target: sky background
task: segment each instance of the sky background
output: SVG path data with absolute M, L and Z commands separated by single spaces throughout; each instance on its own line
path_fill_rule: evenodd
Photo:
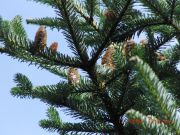
M 0 123 L 1 121 L 0 128 L 0 135 L 51 135 L 57 135 L 57 133 L 51 133 L 41 128 L 38 124 L 39 120 L 46 118 L 46 111 L 49 106 L 42 102 L 37 99 L 20 99 L 12 96 L 10 93 L 11 88 L 16 85 L 13 80 L 15 74 L 20 73 L 24 74 L 29 77 L 29 78 L 35 86 L 40 85 L 55 84 L 59 82 L 60 78 L 44 70 L 38 69 L 34 66 L 29 66 L 28 63 L 21 63 L 15 60 L 8 56 L 0 54 Z M 0 5 L 0 15 L 4 19 L 11 20 L 17 15 L 21 15 L 23 18 L 23 23 L 26 30 L 30 39 L 34 40 L 34 36 L 39 26 L 31 25 L 27 25 L 24 19 L 33 18 L 44 17 L 48 16 L 50 17 L 55 16 L 55 12 L 51 7 L 30 1 L 24 0 L 0 0 L 1 4 Z M 48 34 L 48 44 L 49 44 L 55 41 L 60 44 L 59 50 L 64 53 L 70 53 L 67 48 L 65 41 L 61 34 L 56 31 L 51 31 L 47 28 Z M 61 113 L 62 119 L 66 121 L 72 120 Z
M 46 118 L 46 112 L 48 105 L 36 99 L 20 99 L 12 96 L 10 93 L 11 88 L 16 85 L 13 80 L 15 74 L 20 73 L 24 74 L 29 77 L 29 78 L 35 86 L 40 85 L 55 84 L 59 82 L 60 78 L 44 70 L 38 69 L 34 66 L 29 66 L 28 63 L 21 63 L 15 60 L 8 56 L 4 55 L 0 55 L 0 120 L 1 124 L 0 125 L 0 135 L 49 135 L 49 134 L 53 135 L 57 135 L 57 133 L 50 133 L 43 129 L 39 127 L 38 122 L 42 119 Z M 48 16 L 51 17 L 56 15 L 53 9 L 47 6 L 36 3 L 31 1 L 23 0 L 0 0 L 1 4 L 0 5 L 0 15 L 4 19 L 11 20 L 17 15 L 21 15 L 23 18 L 23 24 L 25 28 L 30 39 L 34 40 L 34 36 L 38 28 L 39 27 L 31 24 L 27 25 L 24 19 L 33 18 L 44 17 Z M 64 39 L 62 35 L 56 31 L 51 31 L 47 28 L 48 34 L 48 45 L 55 41 L 60 44 L 59 50 L 63 53 L 70 53 L 66 46 L 67 46 Z M 72 120 L 61 112 L 60 114 L 63 121 L 68 121 Z

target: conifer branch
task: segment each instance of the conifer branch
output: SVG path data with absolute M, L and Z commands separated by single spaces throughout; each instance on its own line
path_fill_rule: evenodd
M 123 80 L 121 81 L 123 81 L 122 86 L 123 84 L 122 88 L 122 92 L 121 97 L 120 97 L 118 102 L 119 104 L 120 105 L 117 105 L 121 107 L 123 104 L 123 102 L 126 92 L 128 92 L 128 88 L 129 84 L 128 86 L 129 80 L 129 76 L 131 71 L 126 71 L 121 75 L 123 76 Z
M 124 7 L 121 12 L 118 16 L 118 18 L 115 23 L 114 23 L 112 27 L 106 36 L 104 41 L 100 47 L 99 47 L 97 51 L 94 55 L 90 61 L 91 65 L 94 65 L 99 57 L 99 56 L 102 52 L 110 40 L 111 37 L 116 29 L 117 26 L 119 22 L 122 18 L 128 8 L 132 1 L 133 0 L 127 0 L 126 5 L 125 3 Z
M 180 133 L 179 128 L 180 130 L 180 122 L 176 116 L 176 108 L 175 110 L 176 105 L 175 101 L 173 99 L 172 95 L 170 93 L 168 94 L 166 89 L 163 85 L 159 80 L 155 74 L 150 67 L 139 58 L 137 56 L 132 58 L 131 59 L 131 60 L 136 62 L 138 69 L 143 78 L 146 85 L 150 92 L 153 96 L 157 102 L 160 106 L 167 119 L 171 120 L 173 121 L 172 126 L 172 127 L 176 129 L 176 133 L 178 134 Z
M 96 0 L 87 0 L 86 3 L 87 1 L 87 6 L 90 6 L 88 7 L 90 8 L 87 7 L 88 13 L 89 11 L 90 19 L 93 19 L 95 7 L 96 3 L 95 4 Z
M 74 7 L 70 1 L 64 0 L 58 1 L 56 0 L 57 8 L 59 10 L 59 14 L 62 18 L 67 24 L 66 23 L 67 27 L 68 28 L 64 28 L 67 39 L 69 40 L 69 42 L 73 43 L 72 49 L 74 45 L 75 48 L 74 48 L 76 52 L 77 50 L 77 54 L 83 62 L 83 63 L 87 63 L 88 59 L 89 59 L 87 54 L 86 49 L 83 44 L 83 33 L 79 31 L 77 24 L 75 23 L 78 23 L 76 16 L 74 12 Z M 68 39 L 68 37 L 71 37 L 71 40 L 70 38 Z
M 141 113 L 132 109 L 133 110 L 129 110 L 127 113 L 130 119 L 131 124 L 136 124 L 134 125 L 140 126 L 144 128 L 149 128 L 148 129 L 148 130 L 146 129 L 146 133 L 146 134 L 150 133 L 162 135 L 168 134 L 169 135 L 175 135 L 175 134 L 171 132 L 171 130 L 167 127 L 168 126 L 162 123 L 164 122 L 162 122 L 156 118 L 154 117 L 149 118 Z M 149 132 L 147 132 L 148 131 L 149 129 Z M 160 130 L 157 130 L 158 129 Z
M 47 120 L 41 120 L 40 122 L 40 126 L 43 128 L 47 129 L 51 131 L 56 131 L 60 134 L 66 134 L 70 133 L 71 134 L 75 134 L 79 133 L 84 134 L 85 132 L 85 134 L 89 132 L 89 134 L 100 132 L 101 133 L 110 133 L 114 131 L 112 126 L 106 123 L 102 123 L 91 121 L 87 121 L 76 123 L 66 123 L 61 120 L 58 113 L 55 108 L 51 107 L 48 110 L 47 114 L 48 118 Z
M 166 22 L 167 23 L 171 22 L 169 20 L 169 18 L 167 12 L 167 6 L 166 8 L 167 4 L 166 1 L 162 1 L 156 0 L 157 1 L 147 0 L 140 0 L 144 5 L 149 7 L 152 11 L 153 12 L 155 12 L 155 14 L 160 15 Z
M 180 58 L 180 54 L 179 56 L 180 50 L 180 45 L 178 44 L 176 44 L 176 45 L 167 50 L 166 51 L 168 56 L 169 54 L 170 63 L 171 65 L 175 65 L 179 62 Z
M 156 5 L 160 5 L 159 4 L 161 5 L 160 6 L 156 6 L 154 2 L 153 2 L 149 0 L 146 1 L 142 0 L 140 0 L 148 5 L 146 6 L 148 6 L 159 15 L 163 18 L 161 19 L 164 19 L 164 23 L 171 26 L 178 32 L 180 31 L 179 27 L 178 27 L 173 19 L 171 19 L 173 15 L 174 14 L 171 14 L 170 13 L 170 17 L 168 16 L 169 14 L 167 13 L 163 13 L 168 9 L 160 9 L 159 7 L 163 8 L 162 7 L 164 6 L 160 4 L 157 0 L 156 4 L 157 2 L 158 4 Z M 174 12 L 172 8 L 172 10 L 171 13 L 172 13 Z
M 148 27 L 148 28 L 152 26 L 159 26 L 163 25 L 161 26 L 165 25 L 165 26 L 167 25 L 165 21 L 164 23 L 164 20 L 158 17 L 153 17 L 151 18 L 145 18 L 147 19 L 143 18 L 138 20 L 132 20 L 131 22 L 127 23 L 127 26 L 124 26 L 117 28 L 116 33 L 112 38 L 114 42 L 122 42 L 127 39 L 132 37 L 135 33 L 136 32 L 142 32 L 143 30 L 144 29 Z M 168 25 L 169 27 L 169 24 Z
M 166 35 L 163 37 L 162 37 L 156 41 L 156 47 L 155 45 L 154 50 L 157 50 L 163 45 L 171 40 L 172 40 L 173 37 L 175 37 L 176 33 L 172 33 L 171 35 Z
M 29 24 L 42 25 L 47 26 L 53 29 L 55 28 L 59 30 L 63 27 L 63 23 L 58 20 L 58 18 L 44 17 L 46 18 L 42 18 L 28 19 L 26 20 L 27 24 Z
M 55 85 L 52 85 L 40 86 L 32 88 L 32 85 L 31 87 L 27 87 L 30 82 L 28 81 L 28 84 L 26 83 L 27 81 L 23 81 L 25 80 L 20 78 L 26 78 L 26 80 L 28 80 L 28 78 L 23 76 L 22 74 L 19 78 L 21 79 L 17 79 L 17 75 L 15 78 L 17 84 L 18 83 L 17 87 L 12 88 L 11 93 L 12 95 L 23 98 L 28 97 L 41 99 L 43 101 L 54 106 L 63 107 L 67 107 L 70 109 L 66 109 L 69 115 L 73 116 L 73 117 L 82 119 L 86 120 L 101 121 L 109 121 L 109 119 L 108 117 L 104 112 L 100 111 L 101 106 L 97 105 L 96 104 L 95 106 L 96 102 L 95 100 L 93 104 L 91 101 L 92 101 L 90 97 L 89 97 L 87 93 L 81 94 L 74 94 L 74 87 L 70 86 L 65 82 L 61 82 Z M 88 109 L 87 107 L 88 105 Z
M 170 19 L 173 20 L 174 11 L 176 7 L 177 0 L 171 0 L 171 2 L 170 9 L 171 7 L 170 12 Z
M 106 7 L 109 7 L 110 5 L 110 4 L 109 0 L 102 0 L 103 4 L 105 4 Z
M 75 5 L 75 9 L 77 12 L 78 13 L 85 19 L 88 24 L 90 24 L 99 34 L 100 31 L 96 21 L 94 19 L 87 16 L 83 13 L 83 10 L 81 6 L 77 3 Z
M 40 126 L 51 131 L 56 131 L 60 134 L 91 134 L 91 133 L 124 135 L 134 128 L 124 126 L 124 121 L 122 117 L 131 108 L 139 109 L 145 114 L 150 112 L 160 117 L 164 117 L 172 121 L 172 125 L 156 124 L 148 124 L 146 117 L 141 113 L 131 110 L 135 115 L 128 117 L 146 121 L 141 125 L 147 128 L 143 131 L 138 128 L 138 132 L 152 134 L 180 134 L 180 125 L 179 120 L 175 117 L 177 104 L 174 101 L 172 96 L 168 93 L 163 84 L 167 85 L 172 92 L 177 91 L 175 94 L 179 96 L 179 87 L 180 73 L 175 66 L 180 60 L 179 54 L 180 50 L 180 45 L 175 46 L 170 52 L 169 57 L 168 56 L 161 61 L 156 57 L 154 51 L 159 49 L 163 45 L 174 37 L 180 40 L 179 33 L 180 30 L 178 18 L 179 18 L 177 7 L 177 0 L 171 0 L 170 2 L 166 0 L 141 0 L 137 2 L 148 8 L 149 14 L 144 16 L 136 8 L 136 1 L 132 0 L 80 0 L 80 2 L 84 2 L 83 6 L 79 3 L 72 0 L 35 0 L 33 1 L 48 5 L 54 8 L 58 16 L 54 18 L 48 17 L 31 19 L 27 20 L 27 23 L 39 25 L 44 25 L 54 29 L 62 30 L 70 48 L 76 57 L 71 57 L 67 55 L 57 52 L 57 44 L 55 41 L 50 47 L 46 47 L 46 43 L 47 37 L 46 33 L 38 32 L 35 37 L 44 36 L 43 46 L 39 46 L 35 43 L 40 38 L 35 38 L 34 43 L 27 38 L 27 34 L 21 24 L 22 20 L 19 16 L 15 17 L 12 21 L 5 21 L 0 18 L 0 41 L 3 45 L 0 49 L 0 53 L 7 54 L 23 62 L 29 62 L 47 70 L 65 79 L 57 84 L 53 85 L 38 86 L 34 87 L 30 80 L 25 76 L 21 74 L 16 74 L 14 81 L 18 84 L 11 91 L 11 95 L 23 98 L 27 97 L 32 98 L 37 98 L 44 102 L 57 107 L 64 107 L 66 108 L 62 111 L 76 119 L 80 119 L 84 122 L 74 123 L 63 123 L 56 109 L 52 107 L 48 109 L 47 115 L 48 119 L 40 121 Z M 148 42 L 146 45 L 135 45 L 130 49 L 128 56 L 122 52 L 129 47 L 123 44 L 128 38 L 132 38 L 136 33 L 140 34 L 146 28 L 153 32 L 147 36 Z M 111 51 L 107 52 L 100 65 L 98 60 L 103 52 L 113 42 L 117 42 L 116 51 Z M 144 98 L 148 89 L 154 98 L 148 98 L 136 101 L 140 98 L 142 93 Z M 147 64 L 140 59 L 143 59 L 152 65 L 159 77 L 164 83 L 160 82 L 157 76 Z M 78 75 L 78 69 L 85 71 L 88 78 Z M 156 100 L 161 109 L 159 110 L 156 105 L 152 104 L 152 99 Z M 38 47 L 37 52 L 33 54 L 34 44 Z M 135 104 L 142 101 L 146 102 L 140 106 Z M 69 67 L 68 73 L 64 68 Z M 128 58 L 137 55 L 140 57 Z M 114 55 L 114 59 L 111 59 L 111 55 Z M 135 68 L 131 65 L 136 63 Z
M 122 135 L 123 135 L 123 131 L 123 127 L 122 123 L 119 123 L 119 118 L 120 116 L 116 113 L 119 113 L 114 110 L 116 110 L 112 104 L 112 100 L 111 99 L 105 91 L 105 88 L 98 88 L 99 93 L 97 93 L 98 97 L 100 97 L 106 109 L 108 114 L 109 114 L 110 120 L 115 126 L 116 133 L 117 132 L 118 132 L 122 133 Z M 90 77 L 97 87 L 99 87 L 98 83 L 99 84 L 100 83 L 96 80 L 99 80 L 96 78 L 98 77 L 93 75 L 96 74 L 94 75 L 98 74 L 96 73 L 95 69 L 91 69 L 93 70 L 88 70 L 88 73 Z
M 117 75 L 113 75 L 105 84 L 105 86 L 106 86 L 110 85 L 113 81 L 117 80 L 119 77 L 123 72 L 123 71 L 118 72 L 120 73 L 115 72 L 116 74 Z

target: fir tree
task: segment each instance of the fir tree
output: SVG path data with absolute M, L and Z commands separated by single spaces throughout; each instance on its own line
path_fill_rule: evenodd
M 105 134 L 116 135 L 141 134 L 176 135 L 180 134 L 180 122 L 176 116 L 176 109 L 179 105 L 180 93 L 180 71 L 176 68 L 180 58 L 180 37 L 179 32 L 180 4 L 180 0 L 96 0 L 33 0 L 36 2 L 50 6 L 56 11 L 57 17 L 54 18 L 48 17 L 36 19 L 28 19 L 26 23 L 40 25 L 33 41 L 29 39 L 21 23 L 22 19 L 19 15 L 11 21 L 0 19 L 0 40 L 2 44 L 0 51 L 23 62 L 29 62 L 49 71 L 63 79 L 57 84 L 45 86 L 34 86 L 26 76 L 19 73 L 16 75 L 14 80 L 18 85 L 11 90 L 11 95 L 23 98 L 37 98 L 51 105 L 47 113 L 48 119 L 40 121 L 40 126 L 51 131 L 57 131 L 60 135 L 69 133 L 76 134 Z M 45 27 L 49 27 L 53 29 L 62 30 L 68 44 L 69 48 L 73 52 L 73 56 L 63 54 L 57 51 L 58 43 L 53 41 L 51 45 L 47 45 L 46 41 L 48 37 Z M 82 121 L 78 123 L 68 122 L 66 123 L 62 121 L 55 107 L 67 107 L 66 112 L 73 117 Z M 135 43 L 133 38 L 143 33 L 146 35 L 146 39 L 141 40 L 140 44 Z M 169 43 L 173 39 L 177 39 L 177 44 L 173 46 Z M 127 115 L 129 122 L 124 122 L 125 116 Z M 86 73 L 86 75 L 82 74 L 80 70 Z M 146 13 L 141 12 L 146 10 Z M 99 60 L 103 61 L 100 64 Z

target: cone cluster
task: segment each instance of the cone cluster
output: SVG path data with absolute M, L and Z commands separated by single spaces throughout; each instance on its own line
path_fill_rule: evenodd
M 40 26 L 37 31 L 35 35 L 33 46 L 32 45 L 31 50 L 32 54 L 37 54 L 43 52 L 44 52 L 45 48 L 47 45 L 47 35 L 46 28 L 44 26 Z M 52 52 L 54 53 L 57 52 L 58 44 L 57 42 L 53 42 L 50 46 L 51 53 Z

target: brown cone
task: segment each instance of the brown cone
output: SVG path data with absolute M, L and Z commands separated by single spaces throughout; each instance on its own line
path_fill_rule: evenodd
M 44 26 L 40 26 L 37 32 L 36 33 L 34 41 L 34 48 L 36 52 L 40 52 L 44 51 L 45 46 L 46 48 L 47 40 L 47 34 L 46 30 Z
M 106 10 L 104 14 L 104 15 L 106 18 L 106 20 L 111 22 L 117 19 L 117 13 L 116 15 L 115 11 L 108 9 L 110 10 Z
M 80 76 L 77 70 L 77 68 L 72 68 L 72 66 L 69 70 L 68 75 L 68 83 L 72 85 L 75 85 L 79 83 L 80 81 Z
M 162 53 L 156 53 L 157 57 L 156 57 L 158 61 L 162 61 L 166 60 L 165 54 L 164 56 Z
M 132 40 L 127 40 L 125 44 L 124 43 L 124 47 L 123 52 L 125 56 L 129 56 L 131 51 L 135 46 L 135 42 Z
M 146 47 L 146 46 L 148 43 L 148 41 L 144 39 L 143 38 L 140 42 L 140 44 L 142 47 Z
M 110 68 L 113 69 L 115 68 L 113 61 L 112 54 L 113 56 L 114 51 L 114 47 L 113 46 L 109 46 L 106 51 L 102 59 L 101 64 Z
M 53 42 L 50 46 L 50 50 L 53 52 L 57 52 L 58 44 L 57 42 Z

